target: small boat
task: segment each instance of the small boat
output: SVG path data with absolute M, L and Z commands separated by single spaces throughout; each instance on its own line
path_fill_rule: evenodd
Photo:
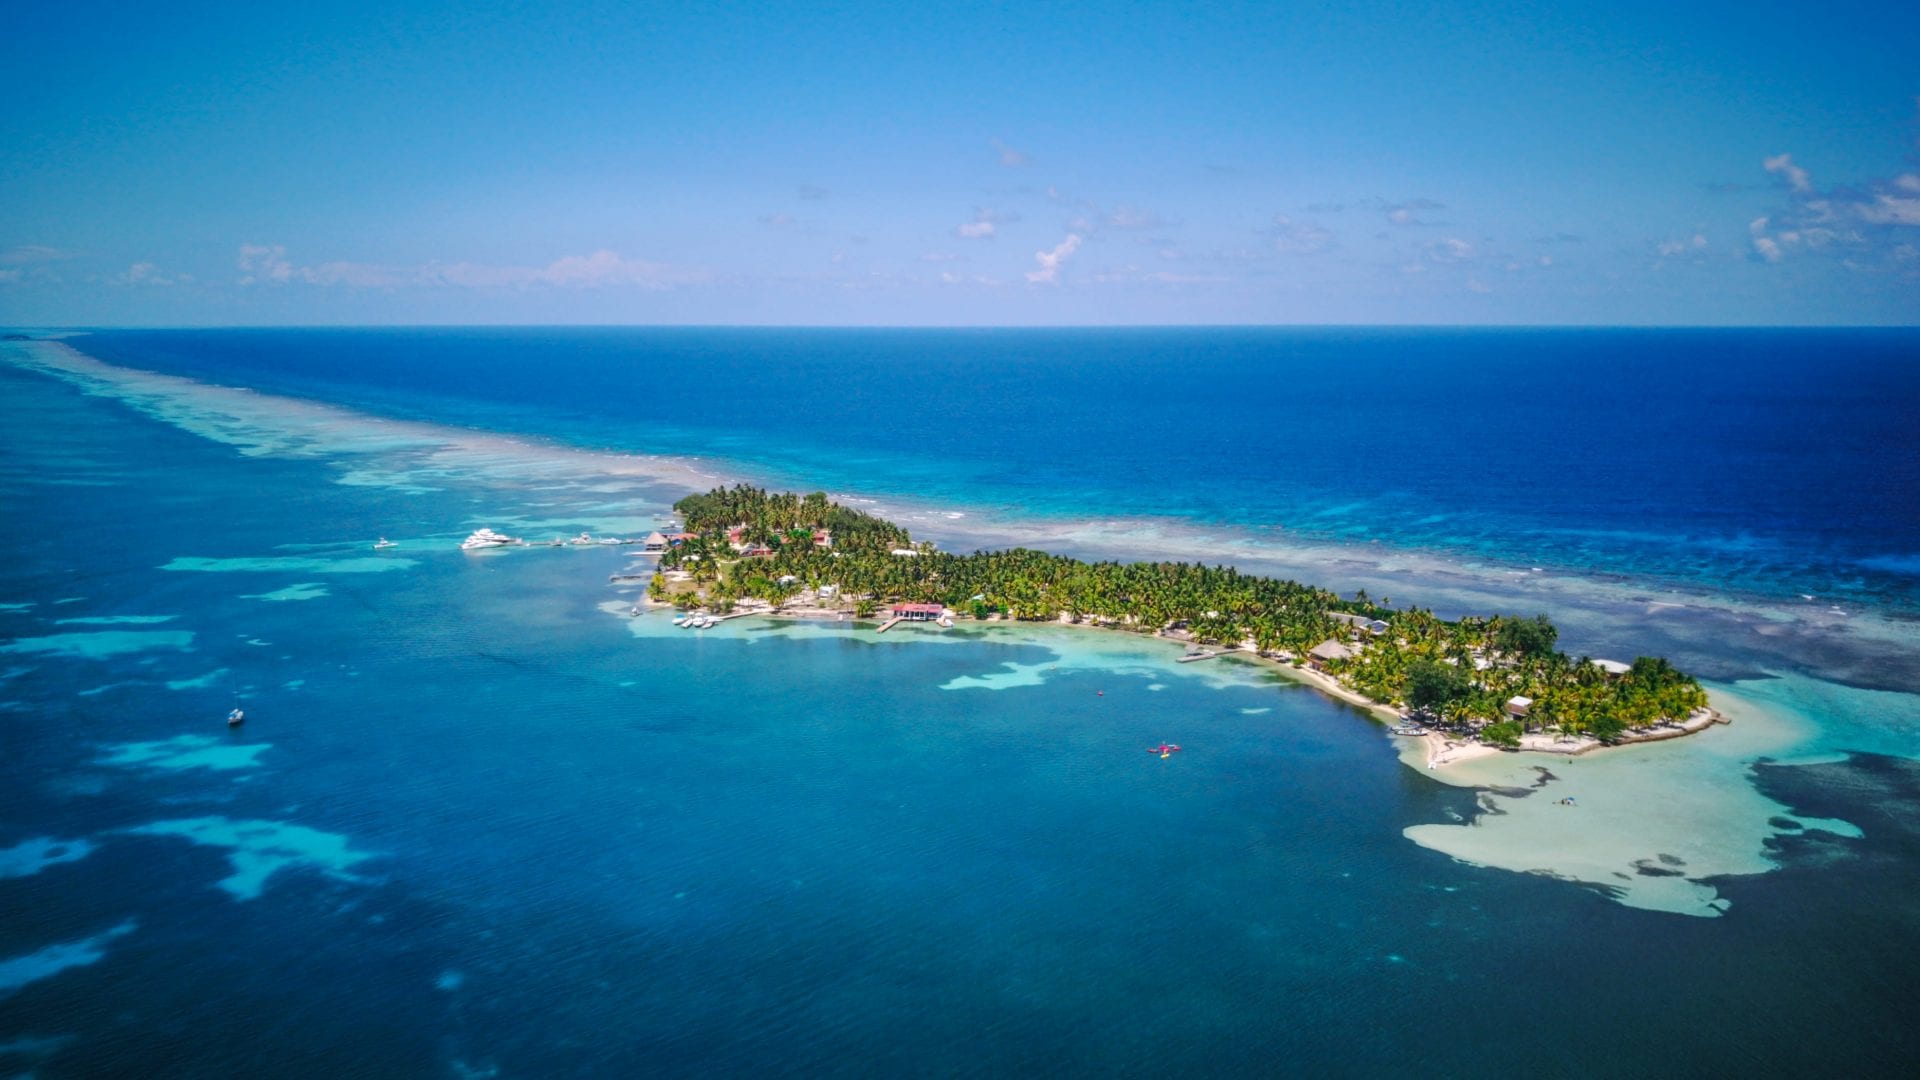
M 699 629 L 709 629 L 716 625 L 718 620 L 714 617 L 710 615 L 702 618 Z
M 373 547 L 374 550 L 384 550 L 394 548 L 398 546 L 397 542 L 388 541 L 385 537 L 381 537 Z
M 239 726 L 243 724 L 245 720 L 245 715 L 243 709 L 236 707 L 230 711 L 227 717 L 226 722 L 230 728 Z
M 588 545 L 595 542 L 588 532 L 583 532 L 570 542 L 574 545 Z
M 672 624 L 677 627 L 686 625 L 687 617 L 684 615 L 678 615 L 672 620 Z
M 1162 759 L 1169 758 L 1172 754 L 1181 750 L 1180 746 L 1163 742 L 1159 746 L 1152 748 L 1148 748 L 1148 752 L 1158 754 Z

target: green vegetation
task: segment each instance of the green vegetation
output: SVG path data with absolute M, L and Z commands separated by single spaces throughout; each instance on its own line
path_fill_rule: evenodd
M 1607 739 L 1665 720 L 1683 718 L 1707 701 L 1697 681 L 1660 658 L 1641 657 L 1619 677 L 1554 650 L 1558 629 L 1545 617 L 1474 616 L 1447 622 L 1422 609 L 1392 610 L 1360 594 L 1350 601 L 1319 587 L 1243 574 L 1233 568 L 1180 562 L 1086 562 L 1026 549 L 955 555 L 914 544 L 905 528 L 830 501 L 824 494 L 774 494 L 743 485 L 688 497 L 675 505 L 695 536 L 662 556 L 662 569 L 687 571 L 699 591 L 679 594 L 683 604 L 729 605 L 747 597 L 780 604 L 804 588 L 836 585 L 839 601 L 864 617 L 886 602 L 933 602 L 975 617 L 1084 622 L 1147 633 L 1181 629 L 1195 641 L 1214 644 L 1250 643 L 1262 653 L 1297 659 L 1328 638 L 1348 643 L 1357 655 L 1323 665 L 1334 679 L 1379 702 L 1406 705 L 1436 725 L 1467 731 L 1485 725 L 1479 736 L 1495 745 L 1511 745 L 1525 730 L 1552 730 Z M 1505 703 L 1515 695 L 1534 701 L 1523 720 L 1506 719 Z M 1387 631 L 1376 635 L 1337 616 L 1384 620 Z M 668 594 L 665 582 L 655 582 L 656 597 Z

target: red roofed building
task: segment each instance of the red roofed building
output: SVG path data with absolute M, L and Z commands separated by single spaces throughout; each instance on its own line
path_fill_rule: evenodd
M 932 621 L 938 619 L 944 612 L 944 605 L 936 604 L 904 603 L 892 605 L 891 610 L 893 617 L 907 621 Z

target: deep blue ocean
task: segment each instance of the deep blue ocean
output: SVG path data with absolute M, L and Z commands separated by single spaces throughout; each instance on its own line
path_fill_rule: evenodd
M 1920 586 L 1920 329 L 1129 329 L 979 330 L 575 329 L 526 330 L 239 330 L 94 333 L 83 348 L 103 359 L 417 418 L 599 447 L 715 458 L 773 482 L 1049 518 L 1150 517 L 1311 539 L 1374 541 L 1515 563 L 1596 570 L 1778 597 L 1808 592 L 1912 608 Z
M 1365 715 L 1249 665 L 1204 671 L 1117 635 L 784 628 L 744 619 L 699 635 L 628 617 L 620 548 L 459 553 L 467 529 L 519 520 L 556 534 L 671 494 L 530 475 L 518 483 L 370 451 L 274 452 L 223 443 L 38 371 L 0 362 L 0 499 L 10 523 L 0 566 L 0 1076 L 1353 1075 L 1905 1075 L 1920 1048 L 1910 959 L 1920 942 L 1920 753 L 1840 753 L 1818 764 L 1741 763 L 1741 774 L 1787 814 L 1852 822 L 1858 838 L 1784 822 L 1764 847 L 1772 872 L 1715 879 L 1726 914 L 1702 919 L 1618 904 L 1605 887 L 1469 865 L 1407 841 L 1403 828 L 1491 813 L 1482 795 L 1410 770 Z M 1916 332 L 1424 331 L 416 331 L 112 331 L 72 342 L 107 361 L 400 416 L 587 447 L 703 456 L 751 476 L 1035 520 L 1123 515 L 1450 551 L 1764 595 L 1833 589 L 1892 613 L 1911 605 L 1919 531 Z M 1141 750 L 1169 737 L 1187 748 L 1166 761 Z M 1684 873 L 1647 850 L 1643 875 Z

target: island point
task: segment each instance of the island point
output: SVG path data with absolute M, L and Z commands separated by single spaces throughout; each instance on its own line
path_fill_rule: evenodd
M 1427 739 L 1429 767 L 1501 750 L 1575 754 L 1607 746 L 1677 737 L 1723 722 L 1696 679 L 1659 657 L 1641 656 L 1629 663 L 1569 655 L 1556 649 L 1558 631 L 1546 617 L 1469 616 L 1447 621 L 1421 608 L 1395 608 L 1360 591 L 1349 600 L 1327 589 L 1198 563 L 1085 561 L 1023 548 L 955 555 L 918 542 L 896 523 L 832 501 L 823 493 L 800 495 L 737 485 L 686 497 L 675 504 L 685 529 L 646 537 L 643 550 L 660 561 L 647 586 L 647 601 L 681 608 L 683 625 L 702 626 L 740 614 L 845 620 L 883 617 L 881 633 L 901 622 L 1029 621 L 1129 632 L 1187 644 L 1186 662 L 1235 653 L 1272 663 L 1289 676 L 1368 709 L 1400 734 Z

